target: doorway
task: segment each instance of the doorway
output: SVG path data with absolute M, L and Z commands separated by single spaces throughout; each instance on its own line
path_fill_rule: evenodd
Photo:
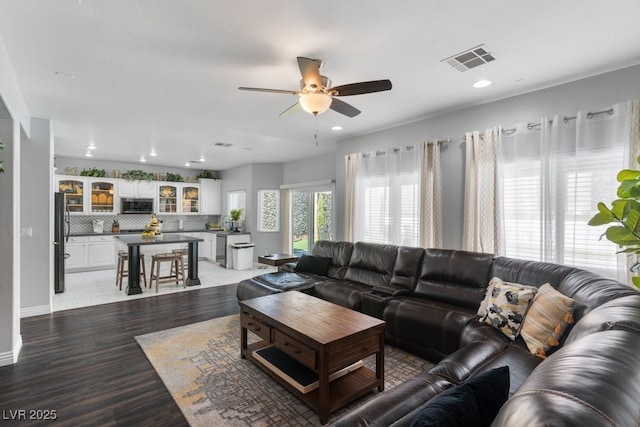
M 299 256 L 309 254 L 315 242 L 319 240 L 333 240 L 333 203 L 334 197 L 332 188 L 299 189 L 293 190 L 291 196 L 290 214 L 291 222 L 291 240 L 290 245 L 293 255 Z

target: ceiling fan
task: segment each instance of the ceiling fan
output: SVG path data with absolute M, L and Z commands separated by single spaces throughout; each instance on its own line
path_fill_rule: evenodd
M 240 90 L 299 95 L 299 101 L 281 113 L 280 116 L 301 108 L 315 116 L 331 109 L 349 117 L 356 117 L 361 111 L 349 104 L 334 97 L 357 95 L 390 90 L 392 86 L 390 80 L 379 80 L 354 83 L 332 87 L 330 79 L 319 73 L 324 64 L 324 60 L 296 57 L 302 77 L 299 91 L 245 87 L 239 87 Z

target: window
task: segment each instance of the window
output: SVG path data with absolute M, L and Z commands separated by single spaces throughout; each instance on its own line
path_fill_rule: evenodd
M 369 157 L 363 157 L 356 181 L 356 208 L 354 224 L 354 233 L 355 241 L 408 246 L 420 246 L 420 156 L 410 150 L 398 150 L 390 149 L 388 153 L 384 152 L 379 152 Z
M 241 220 L 245 219 L 245 190 L 239 190 L 237 191 L 232 191 L 228 192 L 228 199 L 227 203 L 228 209 L 228 213 L 235 209 L 242 209 Z
M 582 125 L 586 130 L 578 133 L 573 125 L 564 125 L 552 128 L 552 132 L 539 131 L 504 137 L 501 147 L 500 176 L 503 228 L 504 256 L 569 265 L 596 272 L 608 277 L 616 278 L 618 266 L 617 246 L 600 236 L 605 230 L 587 225 L 590 219 L 595 214 L 598 201 L 609 201 L 615 196 L 618 185 L 615 177 L 623 165 L 624 149 L 621 138 L 607 137 L 601 130 L 606 123 L 597 124 L 595 120 Z
M 258 232 L 279 232 L 280 216 L 280 194 L 279 190 L 258 190 L 258 216 L 257 220 L 258 224 Z

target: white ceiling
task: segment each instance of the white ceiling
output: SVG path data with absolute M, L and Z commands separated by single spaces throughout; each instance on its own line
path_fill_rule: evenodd
M 294 0 L 188 0 L 0 0 L 0 30 L 31 116 L 53 120 L 56 156 L 83 158 L 88 144 L 95 143 L 94 159 L 134 163 L 144 154 L 148 164 L 181 167 L 189 160 L 206 159 L 197 169 L 221 170 L 247 163 L 289 161 L 335 150 L 335 141 L 473 105 L 479 104 L 640 63 L 640 0 L 569 0 L 557 1 L 455 0 L 328 0 L 313 2 Z M 293 90 L 299 89 L 300 76 L 296 56 L 324 59 L 323 71 L 336 85 L 388 78 L 394 83 L 392 91 L 340 98 L 363 112 L 351 119 L 330 110 L 319 116 L 319 146 L 314 145 L 314 116 L 301 111 L 283 118 L 277 115 L 297 101 L 292 95 L 238 91 L 238 85 Z M 441 60 L 484 43 L 496 57 L 495 61 L 460 74 Z M 482 77 L 493 80 L 493 86 L 476 90 L 470 85 Z M 217 142 L 234 144 L 229 149 L 212 146 Z M 339 132 L 329 130 L 334 124 L 344 128 Z M 148 157 L 154 148 L 158 156 Z

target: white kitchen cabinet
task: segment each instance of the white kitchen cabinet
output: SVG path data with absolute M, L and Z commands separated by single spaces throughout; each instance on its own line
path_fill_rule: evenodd
M 89 206 L 87 194 L 89 193 L 89 187 L 86 178 L 74 176 L 56 176 L 56 180 L 55 191 L 63 193 L 66 207 L 71 215 L 85 215 L 88 211 Z
M 197 215 L 201 213 L 200 206 L 200 185 L 198 184 L 185 183 L 181 185 L 181 214 L 193 214 Z
M 92 269 L 101 267 L 108 268 L 114 267 L 116 262 L 115 255 L 115 239 L 111 236 L 89 236 L 88 253 L 88 267 Z
M 88 237 L 84 237 L 69 237 L 69 240 L 65 244 L 65 252 L 70 256 L 65 261 L 65 270 L 75 270 L 87 268 L 88 264 Z
M 201 214 L 206 215 L 221 215 L 221 198 L 220 200 L 221 181 L 210 179 L 200 179 Z
M 140 198 L 154 198 L 156 195 L 156 190 L 157 186 L 156 182 L 152 181 L 134 181 L 120 180 L 119 187 L 119 197 Z
M 206 254 L 204 257 L 214 262 L 216 258 L 216 243 L 217 235 L 214 233 L 204 232 L 206 233 L 202 233 L 205 240 L 204 244 L 205 248 L 204 250 Z
M 87 197 L 91 199 L 88 202 L 88 211 L 90 214 L 113 215 L 118 213 L 118 198 L 117 186 L 118 180 L 106 178 L 91 178 L 87 180 L 86 192 L 88 192 Z

